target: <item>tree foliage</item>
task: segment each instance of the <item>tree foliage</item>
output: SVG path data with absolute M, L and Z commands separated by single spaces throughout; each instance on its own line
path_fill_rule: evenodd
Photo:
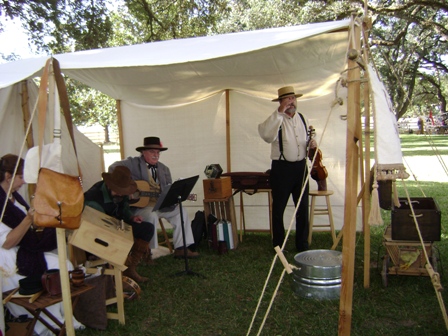
M 217 34 L 344 19 L 349 17 L 354 13 L 361 16 L 366 14 L 373 18 L 373 26 L 369 34 L 370 53 L 388 89 L 398 118 L 407 113 L 426 114 L 430 110 L 447 113 L 447 75 L 448 3 L 444 0 L 370 0 L 367 6 L 364 0 L 326 1 L 282 0 L 123 0 L 120 6 L 111 7 L 116 2 L 105 0 L 32 1 L 31 0 L 0 2 L 0 13 L 9 17 L 20 17 L 34 42 L 41 49 L 53 53 L 150 42 L 171 39 Z M 78 106 L 84 106 L 78 113 L 84 113 L 93 104 L 88 101 L 97 97 L 84 89 L 74 90 Z M 85 120 L 85 116 L 79 115 L 78 122 Z M 82 103 L 80 96 L 89 98 Z M 109 118 L 101 118 L 103 123 Z M 108 106 L 104 111 L 110 111 Z

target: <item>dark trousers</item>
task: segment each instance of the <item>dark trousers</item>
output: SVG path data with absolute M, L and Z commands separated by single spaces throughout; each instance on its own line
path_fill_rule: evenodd
M 142 221 L 141 223 L 133 222 L 131 220 L 130 225 L 132 226 L 133 232 L 133 237 L 136 239 L 140 239 L 149 242 L 152 238 L 155 232 L 155 226 L 149 222 Z
M 306 178 L 307 170 L 306 159 L 301 161 L 291 162 L 283 160 L 273 160 L 271 165 L 270 180 L 273 201 L 272 205 L 273 227 L 273 246 L 282 246 L 285 237 L 285 233 L 283 217 L 290 195 L 296 207 L 303 187 L 304 191 L 296 216 L 296 237 L 295 244 L 298 252 L 304 251 L 308 249 L 309 217 L 309 184 L 304 182 Z

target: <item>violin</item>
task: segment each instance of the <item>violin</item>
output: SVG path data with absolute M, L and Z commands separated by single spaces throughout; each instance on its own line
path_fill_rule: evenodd
M 325 167 L 322 162 L 322 157 L 323 157 L 322 153 L 320 149 L 317 149 L 317 154 L 316 152 L 316 148 L 312 149 L 308 147 L 308 157 L 312 163 L 313 161 L 313 157 L 316 156 L 313 164 L 311 168 L 310 176 L 317 182 L 325 180 L 328 176 L 328 173 Z M 313 126 L 309 126 L 308 137 L 308 144 L 311 139 L 315 136 L 315 130 Z

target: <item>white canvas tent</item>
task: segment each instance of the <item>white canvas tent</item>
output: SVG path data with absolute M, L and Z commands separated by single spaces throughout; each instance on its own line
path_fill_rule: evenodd
M 359 153 L 357 141 L 362 137 L 358 120 L 360 116 L 359 97 L 359 67 L 353 59 L 346 61 L 349 48 L 360 50 L 359 22 L 340 21 L 222 35 L 168 41 L 131 46 L 55 55 L 65 75 L 101 91 L 117 100 L 122 155 L 127 156 L 137 155 L 135 148 L 141 145 L 145 136 L 158 135 L 169 150 L 163 154 L 160 160 L 170 166 L 174 179 L 201 174 L 207 164 L 218 163 L 227 171 L 264 171 L 270 168 L 270 146 L 262 141 L 257 132 L 257 125 L 279 106 L 271 101 L 281 86 L 291 85 L 305 95 L 297 101 L 299 110 L 305 114 L 316 130 L 318 142 L 323 153 L 323 161 L 329 173 L 328 188 L 333 190 L 332 203 L 336 227 L 340 229 L 344 221 L 350 225 L 345 227 L 343 246 L 344 251 L 341 296 L 341 333 L 348 334 L 351 319 L 352 289 L 354 262 L 354 222 L 361 229 L 361 219 L 357 198 L 361 185 L 357 182 Z M 0 144 L 0 154 L 19 151 L 24 135 L 24 119 L 21 106 L 27 106 L 32 112 L 36 91 L 34 85 L 28 85 L 30 100 L 24 103 L 24 81 L 31 84 L 31 78 L 39 76 L 47 57 L 0 64 L 0 130 L 3 140 Z M 245 199 L 246 229 L 269 229 L 267 201 L 261 193 Z M 100 177 L 101 170 L 98 149 L 86 142 L 82 149 L 78 147 L 86 189 Z M 195 211 L 202 208 L 202 202 L 185 204 L 191 218 Z M 193 190 L 201 201 L 203 195 L 202 184 L 198 183 Z M 286 226 L 294 209 L 291 202 L 285 216 Z M 341 82 L 355 89 L 345 90 Z M 315 182 L 311 180 L 311 188 L 317 189 Z M 370 263 L 365 259 L 367 271 Z M 368 193 L 364 193 L 364 202 Z
M 265 171 L 270 168 L 270 146 L 262 141 L 256 127 L 278 106 L 272 102 L 280 86 L 292 85 L 305 95 L 299 99 L 299 110 L 305 114 L 316 129 L 318 142 L 329 117 L 328 126 L 320 144 L 324 157 L 324 163 L 329 172 L 328 187 L 336 191 L 332 201 L 336 225 L 340 229 L 343 219 L 346 121 L 340 117 L 346 114 L 346 104 L 338 106 L 330 112 L 332 103 L 336 97 L 346 100 L 345 90 L 337 83 L 346 66 L 349 20 L 213 36 L 184 39 L 56 55 L 64 74 L 103 92 L 120 101 L 120 111 L 122 150 L 124 157 L 137 155 L 135 148 L 141 145 L 145 136 L 157 135 L 169 149 L 160 159 L 169 166 L 175 179 L 199 174 L 203 178 L 205 165 L 219 162 L 225 171 Z M 0 153 L 17 152 L 24 130 L 20 98 L 21 82 L 39 75 L 47 57 L 17 61 L 0 65 L 0 98 L 0 113 L 2 138 L 14 140 L 1 142 Z M 246 228 L 251 229 L 269 229 L 268 212 L 259 209 L 267 205 L 266 194 L 245 197 Z M 90 146 L 80 150 L 85 189 L 100 178 L 99 162 L 92 161 L 94 148 Z M 184 204 L 191 216 L 203 206 L 200 202 Z M 201 201 L 203 194 L 201 180 L 193 190 Z M 290 219 L 293 209 L 292 202 L 285 217 Z M 32 107 L 34 91 L 30 90 L 30 111 Z M 315 182 L 311 180 L 311 187 L 316 188 Z

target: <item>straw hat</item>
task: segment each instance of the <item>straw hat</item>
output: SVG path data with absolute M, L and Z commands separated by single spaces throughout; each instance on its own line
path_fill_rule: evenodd
M 291 96 L 295 96 L 297 98 L 302 96 L 304 95 L 299 93 L 297 94 L 296 94 L 293 87 L 291 86 L 287 86 L 279 89 L 278 90 L 278 98 L 272 100 L 272 102 L 276 102 L 283 98 Z

